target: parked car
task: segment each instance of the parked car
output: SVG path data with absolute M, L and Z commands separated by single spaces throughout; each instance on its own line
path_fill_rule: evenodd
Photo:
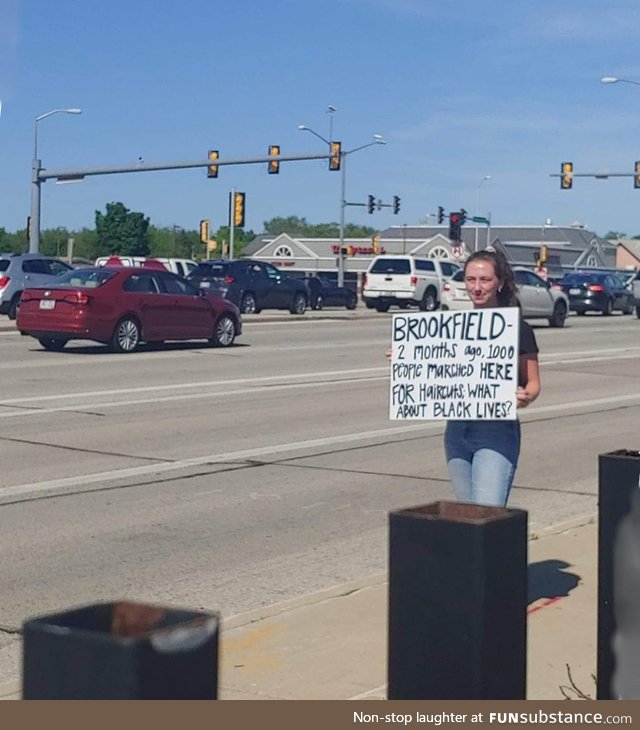
M 310 293 L 309 303 L 311 308 L 315 310 L 320 310 L 327 306 L 343 306 L 350 310 L 356 309 L 358 303 L 356 291 L 352 288 L 345 286 L 340 287 L 329 279 L 321 275 L 317 275 L 307 278 L 306 282 Z
M 10 319 L 15 319 L 23 291 L 27 288 L 44 284 L 60 273 L 72 270 L 69 265 L 55 258 L 37 254 L 28 254 L 6 253 L 0 255 L 0 313 L 8 315 Z
M 243 314 L 258 313 L 264 309 L 287 309 L 293 314 L 301 315 L 305 313 L 309 300 L 309 291 L 304 279 L 289 277 L 274 266 L 257 260 L 247 259 L 238 260 L 210 260 L 200 262 L 187 278 L 193 284 L 208 291 L 215 292 L 236 304 Z
M 524 319 L 547 319 L 551 327 L 563 327 L 569 310 L 569 301 L 566 294 L 525 267 L 514 267 L 514 277 L 517 288 L 517 299 Z M 442 309 L 472 309 L 472 303 L 467 293 L 464 281 L 464 270 L 459 270 L 443 285 L 442 304 Z
M 362 298 L 368 308 L 373 308 L 385 313 L 393 304 L 402 308 L 414 305 L 423 311 L 432 311 L 438 308 L 443 285 L 460 267 L 457 263 L 443 259 L 420 258 L 409 255 L 382 255 L 374 258 L 363 278 Z
M 620 310 L 625 314 L 633 314 L 635 303 L 633 294 L 616 275 L 604 272 L 575 271 L 566 273 L 557 284 L 568 296 L 571 310 L 583 316 L 588 311 L 597 311 L 605 315 L 611 315 L 614 310 Z
M 59 276 L 42 287 L 26 289 L 23 293 L 16 323 L 20 333 L 37 338 L 44 349 L 60 351 L 70 339 L 87 339 L 110 345 L 117 352 L 133 352 L 141 342 L 163 342 L 167 340 L 205 339 L 215 346 L 229 347 L 241 332 L 241 318 L 237 307 L 216 294 L 201 292 L 185 279 L 168 271 L 133 267 L 94 267 L 72 270 Z

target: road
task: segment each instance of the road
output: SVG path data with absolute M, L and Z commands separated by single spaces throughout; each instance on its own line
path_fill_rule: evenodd
M 361 312 L 302 317 L 249 317 L 237 347 L 223 350 L 183 344 L 121 356 L 81 342 L 60 353 L 43 352 L 35 340 L 0 331 L 0 373 L 2 380 L 0 460 L 1 555 L 0 682 L 19 675 L 20 623 L 28 616 L 98 600 L 131 599 L 219 610 L 226 616 L 385 570 L 388 511 L 450 497 L 440 423 L 390 422 L 387 417 L 388 365 L 383 355 L 390 337 L 390 315 Z M 510 505 L 529 510 L 531 531 L 596 511 L 597 454 L 623 448 L 637 448 L 640 410 L 640 323 L 635 317 L 571 317 L 564 331 L 534 325 L 541 351 L 543 394 L 523 415 L 523 450 Z

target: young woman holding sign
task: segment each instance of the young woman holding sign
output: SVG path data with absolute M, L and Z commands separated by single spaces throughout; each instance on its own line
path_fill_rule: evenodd
M 460 501 L 499 506 L 506 505 L 517 465 L 520 448 L 520 425 L 518 420 L 472 420 L 466 421 L 448 421 L 445 433 L 445 452 L 456 499 Z M 474 252 L 466 261 L 464 271 L 466 289 L 475 309 L 517 306 L 513 273 L 505 257 L 492 249 Z M 519 383 L 516 394 L 518 408 L 526 407 L 538 397 L 541 389 L 538 364 L 538 348 L 532 328 L 521 319 L 519 350 Z

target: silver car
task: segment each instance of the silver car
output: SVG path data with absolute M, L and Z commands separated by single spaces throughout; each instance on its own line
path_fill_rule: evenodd
M 525 319 L 547 319 L 551 327 L 563 327 L 569 311 L 569 302 L 566 294 L 553 286 L 529 269 L 525 267 L 514 267 L 514 276 L 518 291 L 517 296 L 520 308 Z M 453 275 L 443 286 L 441 301 L 443 309 L 471 309 L 473 305 L 468 296 L 464 282 L 464 274 L 461 269 Z
M 44 285 L 55 276 L 72 268 L 58 259 L 37 254 L 2 253 L 0 257 L 0 314 L 8 314 L 10 319 L 15 319 L 21 295 L 24 289 Z

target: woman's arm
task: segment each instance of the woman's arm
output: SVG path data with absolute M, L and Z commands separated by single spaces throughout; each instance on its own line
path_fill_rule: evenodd
M 524 380 L 526 384 L 524 387 L 518 387 L 516 395 L 518 408 L 526 407 L 536 399 L 540 393 L 541 388 L 538 359 L 537 354 L 520 355 L 519 362 L 519 366 L 520 372 L 524 374 Z

